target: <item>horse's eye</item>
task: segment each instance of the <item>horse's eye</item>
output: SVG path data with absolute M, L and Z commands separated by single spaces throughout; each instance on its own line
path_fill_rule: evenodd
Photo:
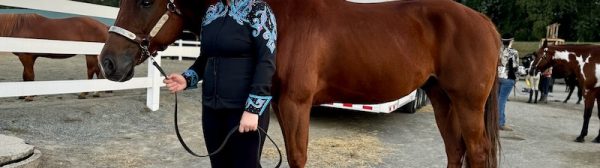
M 152 0 L 142 0 L 141 5 L 142 7 L 147 8 L 151 6 L 152 4 Z

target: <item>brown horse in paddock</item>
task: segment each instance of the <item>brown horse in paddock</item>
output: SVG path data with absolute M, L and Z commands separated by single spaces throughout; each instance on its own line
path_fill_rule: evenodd
M 576 138 L 575 142 L 584 142 L 588 132 L 589 123 L 594 105 L 594 101 L 597 101 L 600 105 L 600 71 L 598 71 L 600 67 L 600 45 L 558 45 L 548 46 L 546 41 L 541 48 L 537 51 L 536 55 L 538 55 L 534 61 L 533 66 L 534 64 L 539 71 L 544 70 L 552 66 L 560 66 L 565 67 L 570 71 L 575 72 L 579 86 L 585 90 L 584 99 L 584 114 L 583 118 L 584 120 L 582 129 L 580 135 Z M 592 141 L 600 144 L 600 132 L 599 135 Z M 598 116 L 600 119 L 600 114 Z
M 35 14 L 0 14 L 0 37 L 13 37 L 58 40 L 96 42 L 105 42 L 108 37 L 108 28 L 105 24 L 88 17 L 76 17 L 61 19 L 51 19 Z M 34 81 L 35 76 L 34 71 L 34 63 L 38 57 L 42 57 L 54 59 L 62 59 L 69 58 L 76 55 L 63 54 L 37 53 L 12 53 L 18 56 L 24 68 L 23 73 L 23 81 Z M 104 78 L 100 71 L 98 63 L 98 59 L 96 55 L 86 55 L 87 73 L 88 79 L 92 79 L 95 74 L 97 78 L 102 79 Z M 24 100 L 33 101 L 33 96 L 26 96 Z M 79 96 L 80 99 L 85 97 L 88 93 L 81 93 Z M 99 96 L 97 94 L 93 96 Z
M 437 124 L 445 144 L 449 167 L 461 167 L 464 163 L 474 167 L 497 167 L 498 140 L 498 124 L 496 72 L 500 49 L 500 37 L 493 23 L 485 16 L 454 1 L 443 0 L 400 1 L 372 4 L 360 4 L 339 0 L 264 0 L 270 5 L 276 15 L 278 34 L 276 69 L 272 88 L 274 96 L 273 106 L 283 132 L 290 167 L 304 167 L 307 160 L 307 152 L 310 111 L 311 106 L 330 102 L 367 103 L 379 103 L 397 99 L 420 87 L 425 89 L 433 105 Z M 115 26 L 128 30 L 138 37 L 131 40 L 112 32 L 99 58 L 107 79 L 118 81 L 125 81 L 131 79 L 135 65 L 145 61 L 140 44 L 148 44 L 150 53 L 170 45 L 184 29 L 198 32 L 208 4 L 214 4 L 217 0 L 157 0 L 145 3 L 134 0 L 122 0 Z M 152 38 L 150 32 L 163 14 L 170 16 L 158 33 Z

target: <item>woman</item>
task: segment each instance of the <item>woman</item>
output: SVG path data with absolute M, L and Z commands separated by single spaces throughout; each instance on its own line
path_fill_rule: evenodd
M 275 52 L 277 32 L 275 18 L 268 4 L 260 0 L 222 0 L 209 7 L 202 23 L 201 55 L 188 70 L 181 74 L 172 74 L 164 81 L 171 92 L 175 92 L 195 88 L 199 80 L 203 80 L 202 89 L 202 123 L 205 142 L 208 152 L 214 152 L 223 141 L 227 133 L 238 124 L 240 134 L 234 134 L 224 149 L 216 155 L 210 158 L 212 167 L 259 167 L 258 163 L 265 137 L 261 134 L 261 141 L 258 140 L 257 126 L 267 130 L 269 122 L 269 115 L 268 111 L 271 98 L 271 80 L 275 70 Z
M 541 96 L 539 101 L 547 104 L 548 103 L 547 99 L 550 88 L 550 87 L 552 84 L 551 79 L 552 81 L 552 67 L 548 68 L 549 69 L 544 70 L 541 76 L 541 80 L 540 85 Z
M 499 99 L 498 97 L 499 105 L 499 126 L 500 130 L 509 131 L 513 130 L 505 124 L 506 119 L 505 116 L 505 106 L 509 96 L 510 92 L 515 84 L 516 75 L 514 69 L 518 67 L 518 58 L 519 58 L 517 50 L 511 48 L 513 40 L 511 37 L 510 39 L 502 39 L 503 45 L 500 57 L 500 63 L 498 66 L 499 88 Z

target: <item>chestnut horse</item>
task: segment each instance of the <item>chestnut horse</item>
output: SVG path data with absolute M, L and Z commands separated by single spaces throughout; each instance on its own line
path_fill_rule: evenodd
M 585 90 L 584 99 L 584 114 L 583 118 L 584 120 L 582 129 L 580 135 L 576 138 L 575 142 L 584 142 L 588 132 L 589 123 L 594 105 L 594 101 L 597 101 L 600 105 L 600 72 L 598 68 L 600 68 L 600 45 L 562 45 L 548 46 L 546 41 L 541 48 L 537 51 L 533 66 L 534 64 L 539 71 L 544 70 L 552 66 L 561 66 L 566 67 L 569 71 L 574 72 L 577 77 L 578 85 Z M 600 144 L 600 132 L 599 135 L 592 141 Z M 597 115 L 600 119 L 600 114 Z
M 310 110 L 313 105 L 336 102 L 360 103 L 364 104 L 385 102 L 397 99 L 420 87 L 424 88 L 433 105 L 437 124 L 445 144 L 449 167 L 461 167 L 464 163 L 474 167 L 497 167 L 498 140 L 497 79 L 497 67 L 500 50 L 500 37 L 493 23 L 485 16 L 454 1 L 440 0 L 399 1 L 371 4 L 360 4 L 339 0 L 264 0 L 269 4 L 276 16 L 278 33 L 276 68 L 272 89 L 274 97 L 273 107 L 282 128 L 290 167 L 304 167 L 307 160 L 307 152 Z M 184 29 L 198 32 L 205 12 L 210 4 L 214 4 L 218 0 L 122 0 L 115 25 L 121 33 L 111 33 L 99 58 L 106 77 L 114 81 L 125 81 L 131 79 L 134 66 L 148 58 L 141 53 L 152 53 L 172 43 Z M 128 37 L 119 34 L 133 35 Z
M 105 24 L 88 17 L 76 17 L 61 19 L 49 19 L 36 14 L 0 14 L 0 37 L 14 37 L 73 41 L 98 42 L 105 42 L 108 36 L 107 32 L 108 28 Z M 54 59 L 63 59 L 71 57 L 76 55 L 61 54 L 29 53 L 12 53 L 18 56 L 24 68 L 23 73 L 23 81 L 34 81 L 34 63 L 38 57 L 42 57 Z M 104 78 L 99 69 L 98 60 L 96 55 L 86 55 L 87 71 L 87 75 L 88 79 L 92 79 L 96 75 L 98 79 Z M 81 93 L 78 98 L 84 98 L 88 93 Z M 33 100 L 33 96 L 28 96 L 24 98 L 28 101 Z

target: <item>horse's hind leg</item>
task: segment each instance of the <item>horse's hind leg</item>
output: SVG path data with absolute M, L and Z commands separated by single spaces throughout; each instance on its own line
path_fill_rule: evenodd
M 437 85 L 432 85 L 424 88 L 426 91 L 429 98 L 434 109 L 436 122 L 439 130 L 443 138 L 445 146 L 448 162 L 448 168 L 458 168 L 462 167 L 462 160 L 465 154 L 466 148 L 460 132 L 460 126 L 456 114 L 450 110 L 450 100 L 445 92 Z
M 598 104 L 599 104 L 598 109 L 599 110 L 598 113 L 598 117 L 600 120 L 600 99 L 598 99 L 599 95 L 595 96 L 596 99 Z M 600 131 L 599 129 L 599 133 L 598 135 L 593 141 L 593 142 L 598 143 L 600 143 Z M 598 94 L 600 94 L 599 92 Z M 589 122 L 589 119 L 588 120 Z
M 592 115 L 593 105 L 594 107 L 594 101 L 596 97 L 596 89 L 591 89 L 586 95 L 586 97 L 584 101 L 585 104 L 583 105 L 585 106 L 584 111 L 583 120 L 584 118 L 583 126 L 580 135 L 577 137 L 575 141 L 578 142 L 584 142 L 585 140 L 585 136 L 587 136 L 588 132 L 589 121 Z
M 34 71 L 34 64 L 37 58 L 38 57 L 31 54 L 23 53 L 18 53 L 20 54 L 16 54 L 21 62 L 23 66 L 23 73 L 22 75 L 23 81 L 34 81 L 35 76 Z M 18 98 L 21 99 L 25 99 L 25 101 L 33 101 L 34 96 L 22 96 Z
M 96 74 L 98 70 L 97 65 L 98 67 L 98 64 L 97 57 L 94 55 L 86 55 L 87 76 L 88 79 L 93 79 L 95 73 Z M 79 94 L 78 99 L 86 99 L 86 97 L 88 93 L 87 92 L 83 92 Z M 94 97 L 99 97 L 99 96 L 98 92 L 94 92 Z
M 567 78 L 564 79 L 567 80 L 567 84 L 568 90 L 569 91 L 568 95 L 564 101 L 563 102 L 563 103 L 567 103 L 571 96 L 574 90 L 576 84 L 567 77 Z

